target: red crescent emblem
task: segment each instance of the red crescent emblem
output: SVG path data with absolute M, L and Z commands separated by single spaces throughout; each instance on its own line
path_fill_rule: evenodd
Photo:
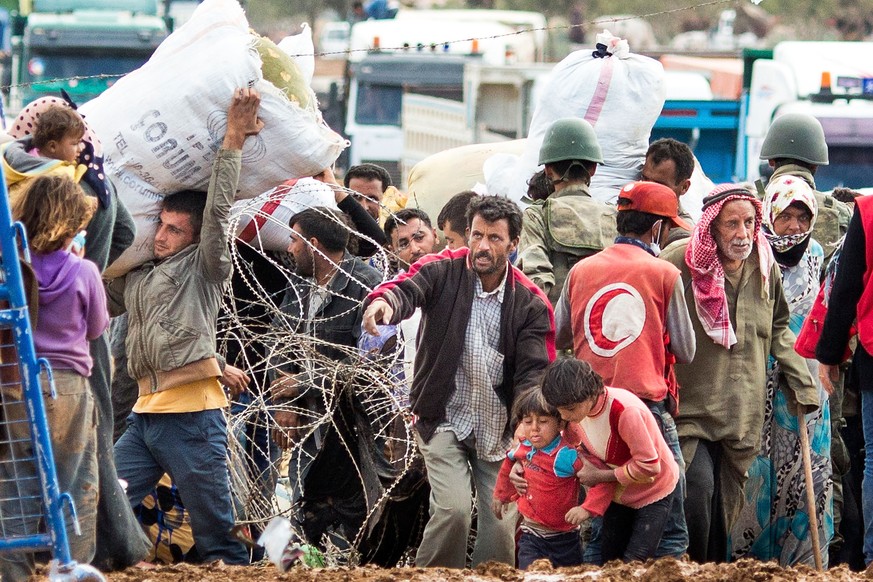
M 611 300 L 620 295 L 625 294 L 629 294 L 626 290 L 618 288 L 610 290 L 596 298 L 589 305 L 591 310 L 587 328 L 592 336 L 590 340 L 603 350 L 608 351 L 615 350 L 624 338 L 620 338 L 619 341 L 614 341 L 603 335 L 603 320 L 604 312 Z
M 602 288 L 592 296 L 585 308 L 584 321 L 584 330 L 589 347 L 594 354 L 603 357 L 611 357 L 635 341 L 641 333 L 645 323 L 645 304 L 637 290 L 626 283 L 613 283 Z

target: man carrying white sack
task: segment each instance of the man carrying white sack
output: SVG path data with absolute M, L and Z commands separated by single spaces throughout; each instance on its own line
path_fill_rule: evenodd
M 129 328 L 126 343 L 129 374 L 138 381 L 139 395 L 125 433 L 114 446 L 118 475 L 128 483 L 128 497 L 132 505 L 139 504 L 166 471 L 173 479 L 189 512 L 195 545 L 204 562 L 220 560 L 230 564 L 248 564 L 248 550 L 230 534 L 234 519 L 227 463 L 227 428 L 222 409 L 229 405 L 219 380 L 236 393 L 245 389 L 249 378 L 239 370 L 227 365 L 223 373 L 215 352 L 217 318 L 223 286 L 232 272 L 227 236 L 229 213 L 238 184 L 243 146 L 247 138 L 260 132 L 264 124 L 258 117 L 260 97 L 255 89 L 236 89 L 227 114 L 227 130 L 213 167 L 208 193 L 185 191 L 165 197 L 154 243 L 155 259 L 106 285 L 112 315 L 129 312 Z

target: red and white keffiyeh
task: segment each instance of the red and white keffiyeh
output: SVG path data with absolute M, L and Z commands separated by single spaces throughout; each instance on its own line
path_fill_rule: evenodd
M 718 256 L 717 244 L 711 232 L 711 226 L 725 204 L 734 200 L 747 200 L 752 203 L 755 209 L 755 224 L 754 241 L 758 256 L 765 290 L 774 260 L 769 245 L 761 232 L 762 216 L 762 204 L 747 188 L 733 184 L 722 184 L 714 188 L 704 200 L 704 206 L 701 218 L 695 226 L 685 253 L 685 260 L 691 272 L 693 292 L 696 310 L 703 329 L 714 342 L 729 349 L 737 342 L 735 331 L 731 323 L 725 287 L 725 274 L 721 261 Z

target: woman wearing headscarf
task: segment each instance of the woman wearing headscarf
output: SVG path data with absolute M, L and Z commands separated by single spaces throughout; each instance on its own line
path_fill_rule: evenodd
M 732 558 L 753 557 L 763 560 L 777 559 L 782 566 L 804 563 L 812 565 L 814 557 L 805 491 L 806 487 L 797 417 L 783 389 L 780 366 L 771 360 L 767 380 L 767 398 L 760 453 L 749 469 L 749 478 L 745 485 L 745 505 L 732 531 L 730 544 Z M 819 292 L 823 248 L 810 236 L 819 210 L 813 192 L 806 182 L 796 177 L 786 175 L 770 183 L 765 191 L 762 229 L 781 271 L 784 291 L 790 313 L 789 327 L 797 335 Z M 833 517 L 830 415 L 826 394 L 819 385 L 820 408 L 805 416 L 810 438 L 813 482 L 822 556 L 827 565 L 827 549 L 833 534 Z M 806 359 L 813 378 L 817 377 L 817 362 Z

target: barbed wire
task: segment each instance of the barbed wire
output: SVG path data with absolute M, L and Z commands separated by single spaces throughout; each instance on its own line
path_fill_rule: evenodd
M 472 37 L 421 44 L 413 46 L 407 45 L 388 47 L 353 49 L 349 49 L 342 51 L 331 51 L 288 54 L 292 57 L 325 57 L 343 55 L 349 56 L 358 53 L 371 53 L 376 50 L 383 51 L 404 51 L 419 48 L 434 48 L 448 46 L 455 44 L 498 39 L 537 32 L 547 32 L 555 30 L 570 30 L 587 26 L 598 25 L 641 19 L 647 20 L 656 17 L 713 6 L 727 4 L 739 5 L 743 0 L 709 0 L 696 4 L 637 15 L 630 15 L 606 19 L 598 18 L 577 24 L 560 25 L 526 28 L 506 33 L 477 37 Z M 15 88 L 29 87 L 40 84 L 50 84 L 73 81 L 79 81 L 95 79 L 119 79 L 125 74 L 96 74 L 54 78 L 0 86 L 4 90 Z
M 317 334 L 315 328 L 349 316 L 360 309 L 361 298 L 318 285 L 297 270 L 288 252 L 260 248 L 266 239 L 277 240 L 276 228 L 282 230 L 290 242 L 293 233 L 287 223 L 263 221 L 259 229 L 271 228 L 270 237 L 254 236 L 249 243 L 237 238 L 231 254 L 235 285 L 227 291 L 219 324 L 220 350 L 251 376 L 248 404 L 238 405 L 228 419 L 230 435 L 270 434 L 282 429 L 273 418 L 276 413 L 293 413 L 299 418 L 298 437 L 291 447 L 280 454 L 269 440 L 258 442 L 230 437 L 231 480 L 241 511 L 237 522 L 260 525 L 279 515 L 290 517 L 298 539 L 321 547 L 327 564 L 354 564 L 361 560 L 360 549 L 397 489 L 416 464 L 417 455 L 408 404 L 408 378 L 398 371 L 408 338 L 402 338 L 396 348 L 384 354 L 368 352 L 350 340 L 358 334 L 349 328 L 345 344 Z M 300 513 L 306 504 L 303 467 L 316 459 L 311 440 L 324 444 L 328 430 L 338 434 L 349 434 L 347 410 L 350 401 L 370 431 L 369 444 L 373 458 L 384 456 L 391 478 L 381 475 L 374 489 L 373 467 L 363 459 L 359 444 L 340 437 L 340 450 L 364 492 L 361 526 L 353 531 L 330 531 L 318 539 L 310 539 Z M 269 378 L 288 371 L 306 379 L 306 390 L 297 398 L 279 401 L 269 398 Z M 325 301 L 347 301 L 350 306 L 331 316 L 310 312 L 305 306 L 316 290 L 330 292 Z M 240 223 L 262 214 L 262 199 L 253 200 L 250 207 L 232 214 L 228 232 L 240 232 Z M 333 211 L 317 208 L 318 212 L 362 240 L 376 241 L 358 232 Z M 370 285 L 338 263 L 335 270 L 369 292 Z M 300 192 L 288 186 L 275 189 L 269 197 L 274 203 Z M 388 250 L 377 245 L 376 262 L 385 266 L 398 258 Z M 329 256 L 308 240 L 302 239 L 311 253 L 329 261 Z M 334 185 L 332 189 L 351 194 L 349 189 Z M 390 276 L 386 266 L 381 274 L 382 280 Z

